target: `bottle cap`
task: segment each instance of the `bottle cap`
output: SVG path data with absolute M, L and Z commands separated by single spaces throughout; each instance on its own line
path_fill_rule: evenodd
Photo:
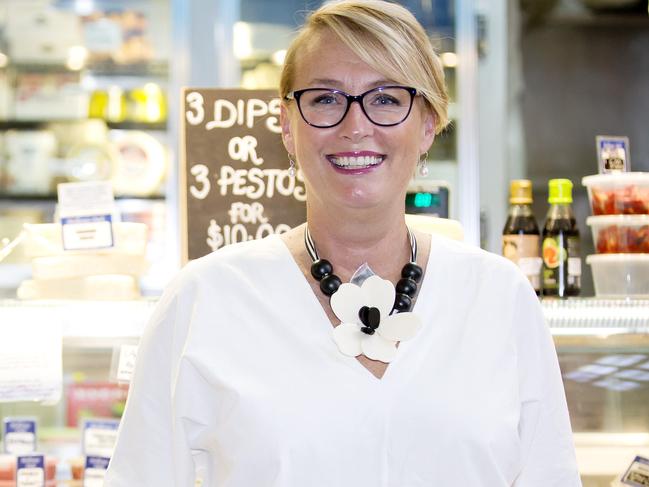
M 569 204 L 573 202 L 572 193 L 573 183 L 568 179 L 551 179 L 549 182 L 549 195 L 548 202 L 551 204 Z
M 533 200 L 532 195 L 532 184 L 530 180 L 522 179 L 520 180 L 512 180 L 510 184 L 510 197 L 509 202 L 512 204 L 531 204 Z

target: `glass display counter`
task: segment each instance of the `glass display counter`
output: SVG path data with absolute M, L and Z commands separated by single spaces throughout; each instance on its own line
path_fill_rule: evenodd
M 636 455 L 649 456 L 649 300 L 627 300 L 576 299 L 564 301 L 544 300 L 543 305 L 548 324 L 551 328 L 558 354 L 575 441 L 578 463 L 585 487 L 609 486 L 612 479 L 624 471 Z
M 606 486 L 627 467 L 635 455 L 649 456 L 649 300 L 641 301 L 573 299 L 543 301 L 543 310 L 555 340 L 573 428 L 579 466 L 585 487 Z M 156 303 L 156 298 L 136 301 L 114 302 L 82 302 L 76 301 L 24 302 L 13 300 L 0 300 L 0 323 L 26 323 L 47 320 L 42 325 L 60 327 L 63 347 L 63 393 L 61 402 L 50 406 L 33 403 L 0 403 L 0 415 L 29 415 L 38 417 L 41 428 L 41 445 L 46 452 L 71 461 L 79 454 L 79 431 L 70 419 L 74 391 L 85 386 L 103 386 L 101 394 L 109 395 L 114 374 L 116 353 L 123 344 L 136 344 Z M 112 412 L 118 417 L 122 406 L 117 399 Z

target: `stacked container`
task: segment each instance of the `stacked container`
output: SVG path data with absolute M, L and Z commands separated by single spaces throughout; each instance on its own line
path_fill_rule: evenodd
M 649 298 L 649 173 L 633 172 L 602 174 L 584 177 L 582 182 L 587 188 L 592 214 L 587 220 L 592 232 L 596 253 L 587 257 L 586 261 L 592 268 L 595 292 L 598 297 L 621 298 Z

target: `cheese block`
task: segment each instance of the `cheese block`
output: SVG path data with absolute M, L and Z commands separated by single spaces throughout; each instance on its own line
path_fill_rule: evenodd
M 64 299 L 87 300 L 129 300 L 141 297 L 137 279 L 129 275 L 97 275 L 70 279 L 26 280 L 22 282 L 17 291 L 18 298 L 26 300 L 41 299 Z
M 109 274 L 121 274 L 135 276 L 141 276 L 146 270 L 146 262 L 143 256 L 120 253 L 102 254 L 93 252 L 86 253 L 64 254 L 56 256 L 40 257 L 32 259 L 32 274 L 34 279 L 66 279 Z
M 406 214 L 405 217 L 407 225 L 412 229 L 418 230 L 425 233 L 442 235 L 448 238 L 460 241 L 464 240 L 464 232 L 461 223 L 455 220 L 430 216 L 422 214 Z
M 61 225 L 57 223 L 47 224 L 25 224 L 23 227 L 26 233 L 26 237 L 23 246 L 25 254 L 29 257 L 38 257 L 55 256 L 64 254 L 88 254 L 88 250 L 72 251 L 64 251 L 62 244 Z M 115 222 L 113 228 L 114 247 L 96 252 L 103 254 L 121 253 L 137 256 L 145 256 L 148 228 L 146 224 L 131 222 Z

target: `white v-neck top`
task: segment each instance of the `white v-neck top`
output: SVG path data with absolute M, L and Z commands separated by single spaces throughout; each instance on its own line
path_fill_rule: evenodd
M 356 360 L 340 354 L 331 336 L 333 328 L 312 289 L 280 238 L 276 237 L 229 246 L 187 265 L 163 295 L 142 339 L 134 379 L 104 487 L 193 487 L 195 476 L 203 480 L 203 487 L 456 487 L 524 487 L 579 486 L 570 426 L 555 350 L 538 300 L 526 279 L 511 263 L 496 255 L 440 237 L 433 237 L 427 268 L 413 312 L 420 315 L 424 325 L 414 338 L 400 344 L 396 357 L 379 380 Z

